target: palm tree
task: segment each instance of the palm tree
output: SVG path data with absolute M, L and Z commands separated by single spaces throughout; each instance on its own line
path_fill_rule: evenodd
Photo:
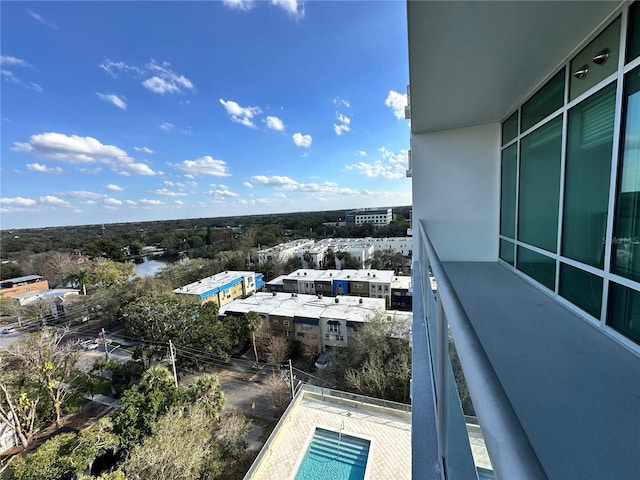
M 261 328 L 262 324 L 262 319 L 258 313 L 254 311 L 249 311 L 245 313 L 244 317 L 247 322 L 247 326 L 251 334 L 252 338 L 253 347 L 256 360 L 256 367 L 259 363 L 256 344 L 255 333 Z

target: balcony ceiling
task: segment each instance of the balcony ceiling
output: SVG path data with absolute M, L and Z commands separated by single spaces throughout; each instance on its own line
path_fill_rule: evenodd
M 576 46 L 595 32 L 621 6 L 619 1 L 411 1 L 408 4 L 408 21 L 412 133 L 418 133 L 501 121 L 557 67 L 571 55 Z

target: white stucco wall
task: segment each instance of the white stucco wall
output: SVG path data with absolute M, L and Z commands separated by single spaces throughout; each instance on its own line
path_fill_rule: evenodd
M 418 229 L 417 222 L 425 220 L 429 234 L 442 261 L 496 261 L 498 257 L 499 208 L 500 188 L 500 123 L 493 123 L 484 125 L 413 135 L 411 144 L 413 169 L 412 181 L 413 199 L 413 232 L 416 239 Z

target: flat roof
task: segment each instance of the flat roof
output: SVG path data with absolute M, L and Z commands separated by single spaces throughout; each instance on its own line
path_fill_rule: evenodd
M 307 269 L 299 269 L 287 275 L 283 275 L 282 280 L 324 280 L 328 281 L 335 280 L 345 280 L 376 281 L 384 283 L 390 283 L 395 275 L 394 270 L 360 269 L 361 270 L 353 269 L 336 270 L 334 269 L 323 270 Z
M 351 296 L 324 297 L 315 295 L 276 292 L 272 293 L 257 293 L 244 299 L 237 299 L 221 307 L 220 314 L 224 314 L 228 312 L 243 314 L 249 311 L 254 311 L 260 314 L 286 316 L 299 316 L 311 318 L 327 318 L 361 322 L 366 321 L 372 316 L 385 311 L 385 299 Z
M 44 280 L 43 276 L 37 275 L 26 275 L 28 276 L 24 276 L 7 279 L 1 281 L 1 283 L 19 283 L 27 281 L 36 280 Z
M 409 406 L 387 402 L 387 407 L 381 406 L 384 401 L 338 391 L 305 386 L 296 396 L 283 416 L 247 474 L 244 480 L 277 479 L 291 479 L 295 476 L 317 427 L 370 441 L 365 476 L 366 480 L 411 479 L 411 415 Z
M 222 288 L 232 283 L 237 280 L 245 278 L 249 276 L 254 276 L 256 272 L 244 271 L 226 271 L 214 275 L 173 290 L 174 293 L 184 294 L 199 295 L 201 296 L 206 293 L 213 290 Z

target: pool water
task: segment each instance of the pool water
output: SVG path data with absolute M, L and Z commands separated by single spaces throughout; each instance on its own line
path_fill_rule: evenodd
M 320 428 L 316 428 L 313 437 L 296 475 L 294 480 L 364 480 L 367 460 L 369 452 L 370 441 Z

